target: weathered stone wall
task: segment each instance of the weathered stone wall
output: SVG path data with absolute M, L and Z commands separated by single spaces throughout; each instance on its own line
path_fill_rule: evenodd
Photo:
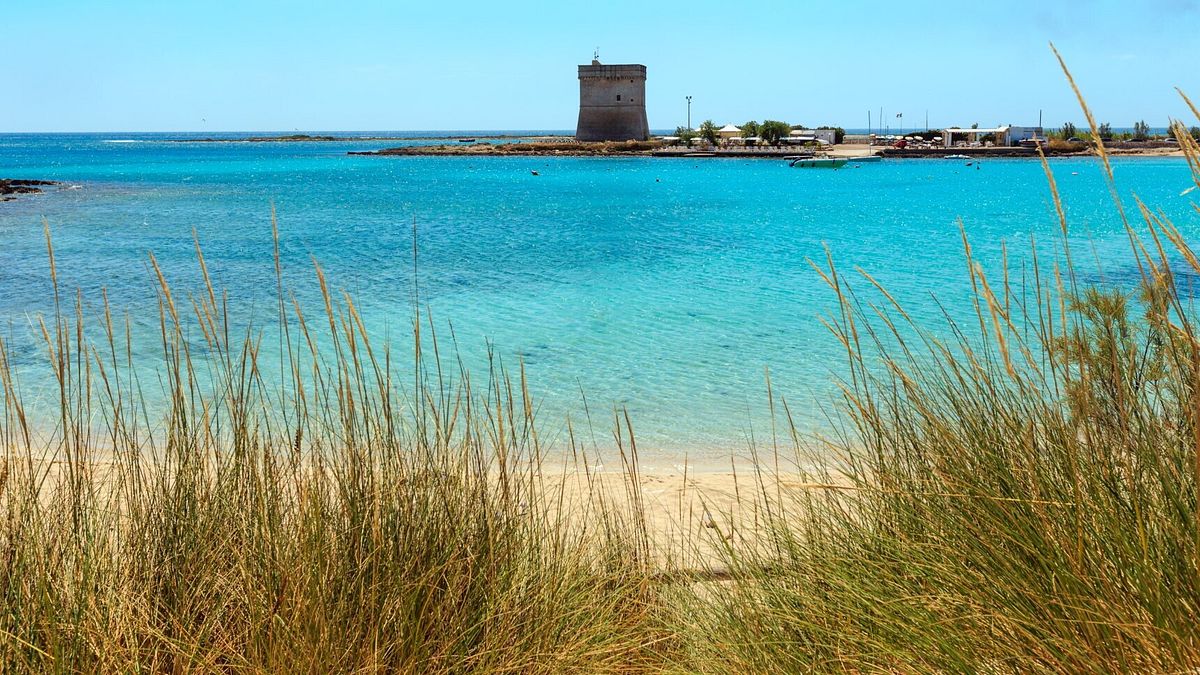
M 602 65 L 594 61 L 592 65 L 579 65 L 580 95 L 580 107 L 576 135 L 578 141 L 607 141 L 646 140 L 649 136 L 649 127 L 645 107 L 646 66 L 642 65 Z

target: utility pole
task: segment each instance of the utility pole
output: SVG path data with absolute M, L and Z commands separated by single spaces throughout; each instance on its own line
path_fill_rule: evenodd
M 687 102 L 687 127 L 690 132 L 692 129 L 690 112 L 691 108 L 692 97 L 693 96 L 689 95 L 685 97 Z

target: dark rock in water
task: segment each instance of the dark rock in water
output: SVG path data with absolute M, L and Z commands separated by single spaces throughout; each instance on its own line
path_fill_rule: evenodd
M 15 198 L 8 195 L 23 194 L 34 194 L 43 192 L 40 186 L 45 186 L 58 185 L 59 183 L 55 181 L 12 179 L 0 179 L 0 201 L 13 201 Z

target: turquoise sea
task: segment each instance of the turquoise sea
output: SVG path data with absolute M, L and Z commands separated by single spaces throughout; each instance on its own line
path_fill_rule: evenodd
M 410 354 L 413 223 L 419 234 L 419 292 L 445 341 L 452 330 L 463 360 L 483 376 L 489 349 L 512 370 L 523 359 L 548 437 L 561 432 L 568 414 L 580 425 L 585 394 L 600 446 L 607 440 L 613 409 L 628 408 L 644 454 L 715 459 L 769 433 L 764 369 L 804 430 L 820 429 L 841 365 L 839 348 L 817 319 L 835 308 L 834 297 L 808 263 L 830 253 L 843 270 L 867 269 L 919 318 L 939 322 L 943 306 L 965 314 L 968 286 L 958 224 L 960 218 L 984 267 L 998 270 L 1003 242 L 1017 267 L 1028 253 L 1032 236 L 1046 255 L 1055 256 L 1059 234 L 1045 175 L 1036 160 L 987 160 L 975 166 L 952 160 L 897 160 L 836 171 L 790 169 L 778 160 L 402 157 L 348 156 L 346 151 L 395 146 L 397 142 L 295 143 L 173 143 L 179 134 L 77 134 L 69 135 L 0 135 L 0 177 L 61 180 L 73 187 L 0 204 L 0 325 L 32 397 L 49 374 L 31 331 L 31 317 L 52 307 L 42 220 L 52 229 L 62 287 L 81 290 L 90 309 L 98 307 L 101 288 L 138 323 L 140 347 L 152 353 L 157 318 L 147 254 L 152 251 L 179 293 L 199 290 L 192 232 L 197 233 L 216 283 L 229 290 L 243 323 L 274 321 L 275 293 L 270 220 L 272 204 L 278 212 L 283 259 L 289 284 L 318 312 L 311 259 L 319 260 L 335 285 L 356 297 L 370 330 Z M 1136 282 L 1126 239 L 1096 160 L 1066 159 L 1051 162 L 1065 201 L 1074 239 L 1096 281 L 1127 286 Z M 1115 162 L 1119 190 L 1164 210 L 1189 237 L 1200 234 L 1187 165 L 1180 159 L 1131 158 Z

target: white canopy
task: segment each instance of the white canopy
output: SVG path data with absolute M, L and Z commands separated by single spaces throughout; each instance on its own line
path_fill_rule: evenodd
M 718 131 L 725 133 L 733 132 L 738 133 L 742 132 L 740 128 L 732 124 L 727 124 Z
M 989 128 L 948 128 L 944 130 L 946 133 L 961 134 L 983 134 L 994 133 L 999 134 L 1007 132 L 1010 128 L 1006 126 L 1007 127 Z

